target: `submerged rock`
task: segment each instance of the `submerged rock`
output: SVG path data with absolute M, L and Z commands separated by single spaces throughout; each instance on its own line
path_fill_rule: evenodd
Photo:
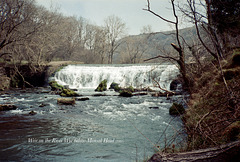
M 10 105 L 6 104 L 7 105 L 0 105 L 0 111 L 5 111 L 12 110 L 16 110 L 17 108 L 18 107 L 14 105 Z
M 34 111 L 31 111 L 30 113 L 29 111 L 29 115 L 34 115 L 38 114 Z
M 76 98 L 76 101 L 85 101 L 90 99 L 87 97 L 83 97 L 81 98 Z
M 173 104 L 170 108 L 169 111 L 170 116 L 171 115 L 181 115 L 185 113 L 185 110 L 182 104 L 174 103 Z
M 149 107 L 149 109 L 159 109 L 159 107 Z
M 43 107 L 51 105 L 49 104 L 41 103 L 39 106 L 39 107 Z
M 58 98 L 57 101 L 58 104 L 63 105 L 74 105 L 75 103 L 75 98 Z

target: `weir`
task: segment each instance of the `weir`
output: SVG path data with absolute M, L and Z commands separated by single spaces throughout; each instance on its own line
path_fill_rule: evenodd
M 128 64 L 124 65 L 69 65 L 65 67 L 61 70 L 55 74 L 54 78 L 59 84 L 63 85 L 67 85 L 71 88 L 82 89 L 86 88 L 87 89 L 95 89 L 102 80 L 106 79 L 108 82 L 108 88 L 112 82 L 118 83 L 121 87 L 125 87 L 132 86 L 135 88 L 144 88 L 149 87 L 153 89 L 157 88 L 153 85 L 156 85 L 156 81 L 160 83 L 161 87 L 170 90 L 170 83 L 176 78 L 179 73 L 178 68 L 174 65 L 168 65 L 146 64 Z

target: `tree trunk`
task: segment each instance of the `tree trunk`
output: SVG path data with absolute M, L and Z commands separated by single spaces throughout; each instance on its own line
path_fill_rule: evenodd
M 152 156 L 148 161 L 149 162 L 179 162 L 183 161 L 188 162 L 192 161 L 207 162 L 227 162 L 240 161 L 240 141 L 236 141 L 231 143 L 223 145 L 217 147 L 204 149 L 187 152 L 171 154 L 163 154 L 157 153 Z

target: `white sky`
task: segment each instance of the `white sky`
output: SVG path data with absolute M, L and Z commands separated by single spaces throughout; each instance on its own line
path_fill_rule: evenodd
M 65 15 L 70 16 L 80 16 L 87 19 L 92 23 L 98 25 L 103 25 L 104 19 L 111 15 L 115 15 L 121 18 L 125 22 L 128 29 L 128 34 L 132 35 L 139 34 L 143 26 L 150 25 L 154 32 L 166 31 L 174 29 L 168 24 L 164 22 L 155 16 L 146 11 L 143 10 L 143 8 L 147 8 L 147 0 L 36 0 L 37 3 L 44 6 L 48 8 L 51 4 L 51 3 L 55 6 L 60 7 L 60 11 Z M 151 8 L 156 12 L 162 16 L 169 19 L 174 20 L 172 14 L 171 5 L 169 0 L 151 0 Z

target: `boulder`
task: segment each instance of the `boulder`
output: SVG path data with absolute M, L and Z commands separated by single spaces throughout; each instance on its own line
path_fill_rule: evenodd
M 58 98 L 57 101 L 58 104 L 63 105 L 74 105 L 75 103 L 75 98 Z
M 102 81 L 95 90 L 95 91 L 99 92 L 102 92 L 107 90 L 107 80 L 106 79 Z
M 182 104 L 174 103 L 173 104 L 170 108 L 169 111 L 170 116 L 171 115 L 181 115 L 185 113 L 185 110 Z
M 18 107 L 14 105 L 10 105 L 6 104 L 7 105 L 0 105 L 0 111 L 5 111 L 12 110 L 16 110 L 17 108 Z

